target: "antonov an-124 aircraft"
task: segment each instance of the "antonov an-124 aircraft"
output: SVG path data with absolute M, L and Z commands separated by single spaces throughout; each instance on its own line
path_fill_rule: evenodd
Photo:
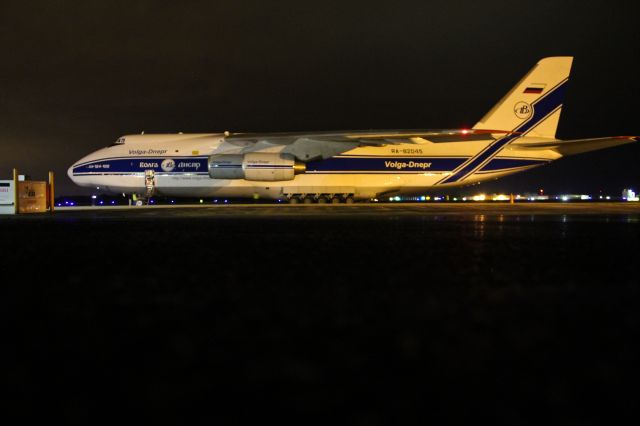
M 392 130 L 285 133 L 138 134 L 120 137 L 116 142 L 83 158 L 69 168 L 68 176 L 78 185 L 115 193 L 135 194 L 148 199 L 151 195 L 202 197 L 257 197 L 309 203 L 316 202 L 345 203 L 400 194 L 415 194 L 432 187 L 448 187 L 466 185 L 500 177 L 547 164 L 562 157 L 638 141 L 635 137 L 618 136 L 563 141 L 555 138 L 573 57 L 549 57 L 541 60 L 471 129 L 451 130 Z

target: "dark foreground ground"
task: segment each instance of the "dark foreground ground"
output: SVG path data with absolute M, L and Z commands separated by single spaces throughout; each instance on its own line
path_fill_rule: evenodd
M 4 317 L 5 376 L 10 412 L 24 422 L 89 424 L 100 422 L 123 424 L 170 422 L 180 424 L 441 424 L 445 423 L 561 425 L 634 424 L 637 418 L 640 311 L 639 261 L 640 245 L 640 209 L 613 204 L 598 211 L 583 205 L 545 209 L 528 206 L 335 206 L 249 207 L 120 211 L 59 212 L 52 217 L 0 217 L 0 271 Z

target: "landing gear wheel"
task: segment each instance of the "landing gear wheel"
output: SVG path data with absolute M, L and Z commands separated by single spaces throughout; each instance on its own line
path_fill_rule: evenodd
M 317 200 L 318 203 L 321 204 L 326 204 L 328 201 L 326 197 L 322 196 L 320 196 Z
M 352 196 L 348 196 L 347 198 L 346 196 L 345 203 L 348 204 L 353 204 L 355 201 L 353 197 Z
M 298 204 L 300 203 L 300 199 L 299 198 L 294 196 L 294 197 L 289 198 L 288 203 L 291 204 Z
M 335 196 L 331 198 L 331 204 L 340 204 L 341 202 L 341 201 L 340 197 Z
M 303 203 L 306 204 L 313 204 L 314 202 L 314 201 L 313 197 L 309 196 L 307 196 L 303 199 Z

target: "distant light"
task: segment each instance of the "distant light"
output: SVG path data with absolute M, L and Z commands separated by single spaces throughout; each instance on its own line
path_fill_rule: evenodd
M 623 200 L 630 201 L 637 201 L 640 199 L 632 189 L 626 189 L 624 190 L 623 191 Z
M 155 202 L 152 198 L 149 202 L 151 204 L 155 204 Z
M 201 205 L 203 203 L 203 199 L 201 199 L 199 201 Z
M 441 201 L 442 199 L 442 197 L 437 196 L 433 198 L 435 202 L 436 201 Z
M 486 195 L 484 194 L 479 194 L 472 197 L 473 202 L 474 201 L 485 201 L 486 199 Z
M 92 199 L 96 199 L 98 197 L 96 195 L 92 195 L 91 197 Z
M 580 198 L 582 200 L 591 200 L 592 198 L 591 196 L 587 195 L 581 195 Z
M 491 199 L 494 201 L 506 201 L 510 200 L 510 197 L 504 194 L 497 194 Z
M 174 200 L 170 200 L 170 203 L 173 204 L 174 204 Z
M 114 205 L 115 203 L 115 201 L 111 201 L 111 204 Z
M 228 200 L 226 199 L 225 198 L 224 203 L 228 203 Z
M 430 196 L 426 196 L 426 200 L 428 201 L 432 198 Z
M 611 197 L 609 196 L 604 197 L 607 199 L 605 200 L 610 200 Z
M 99 201 L 99 204 L 102 205 L 105 203 L 103 201 Z
M 402 199 L 398 196 L 395 196 L 394 199 L 395 201 L 399 201 Z
M 70 202 L 70 206 L 74 206 L 76 204 L 74 202 Z
M 466 129 L 463 129 L 462 131 L 462 135 L 463 134 L 465 135 L 470 133 L 470 130 Z
M 420 199 L 420 201 L 425 201 L 426 199 L 426 197 L 425 196 L 421 196 Z
M 569 197 L 565 195 L 563 195 L 562 197 L 561 195 L 561 200 L 564 201 L 568 201 L 569 199 Z

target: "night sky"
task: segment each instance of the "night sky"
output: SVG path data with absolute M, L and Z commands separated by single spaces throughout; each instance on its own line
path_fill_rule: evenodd
M 67 179 L 66 168 L 83 156 L 129 133 L 248 131 L 284 131 L 413 128 L 459 128 L 472 126 L 542 57 L 560 55 L 576 56 L 558 134 L 563 139 L 617 135 L 640 135 L 640 34 L 638 1 L 385 1 L 162 1 L 140 0 L 112 1 L 0 1 L 0 178 L 10 178 L 12 166 L 36 179 L 45 179 L 48 169 L 57 172 L 57 194 L 86 194 Z M 563 159 L 549 166 L 481 185 L 484 190 L 523 192 L 544 188 L 548 192 L 609 192 L 617 196 L 626 187 L 640 188 L 640 143 Z

